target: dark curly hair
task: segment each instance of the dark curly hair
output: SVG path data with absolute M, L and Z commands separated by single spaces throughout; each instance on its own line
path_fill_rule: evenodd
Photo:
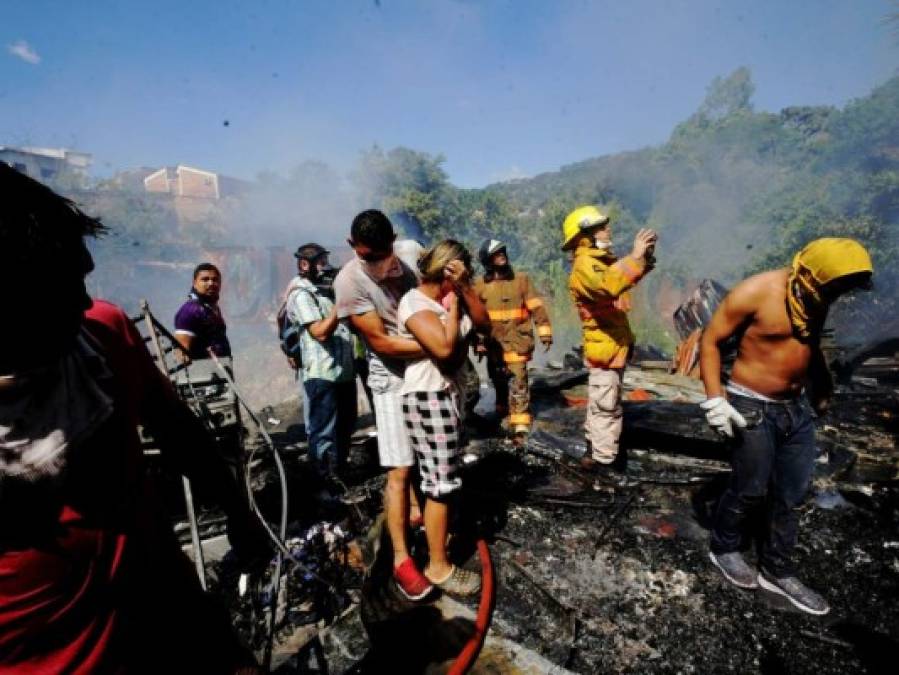
M 396 237 L 393 226 L 385 214 L 379 210 L 369 209 L 358 214 L 353 220 L 351 227 L 351 243 L 356 244 L 362 244 L 378 251 L 390 249 Z
M 85 236 L 95 237 L 103 234 L 108 230 L 98 219 L 86 215 L 70 200 L 57 194 L 48 187 L 0 161 L 0 266 L 4 277 L 14 277 L 33 269 L 33 265 L 45 262 L 64 261 Z

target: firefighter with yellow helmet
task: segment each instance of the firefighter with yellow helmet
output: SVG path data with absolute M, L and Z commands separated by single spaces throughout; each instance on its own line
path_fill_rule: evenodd
M 539 339 L 548 351 L 552 343 L 552 328 L 542 299 L 525 273 L 513 270 L 508 257 L 506 246 L 502 241 L 491 239 L 484 242 L 479 251 L 479 259 L 485 270 L 484 276 L 476 282 L 475 289 L 487 309 L 491 322 L 490 335 L 478 351 L 487 351 L 488 371 L 496 392 L 496 411 L 501 416 L 508 415 L 509 430 L 516 445 L 522 445 L 531 427 L 530 398 L 527 374 L 527 364 L 534 350 L 534 324 Z
M 627 316 L 630 306 L 629 290 L 653 268 L 653 252 L 658 235 L 651 229 L 642 229 L 637 233 L 631 253 L 619 259 L 612 252 L 610 218 L 595 206 L 582 206 L 571 212 L 564 220 L 562 250 L 572 252 L 573 262 L 569 283 L 569 289 L 582 323 L 584 342 L 584 359 L 589 368 L 588 405 L 585 422 L 585 433 L 590 451 L 582 461 L 583 468 L 623 480 L 618 472 L 623 462 L 614 463 L 619 456 L 619 440 L 622 428 L 621 388 L 623 372 L 634 341 Z

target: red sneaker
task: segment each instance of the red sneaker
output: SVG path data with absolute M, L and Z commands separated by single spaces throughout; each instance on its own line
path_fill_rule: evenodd
M 429 580 L 418 570 L 412 558 L 407 558 L 399 565 L 394 568 L 394 579 L 398 588 L 403 594 L 407 598 L 414 601 L 422 599 L 428 595 L 433 591 L 433 586 Z

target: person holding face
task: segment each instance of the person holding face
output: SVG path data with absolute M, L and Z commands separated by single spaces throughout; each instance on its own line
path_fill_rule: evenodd
M 464 441 L 461 408 L 463 402 L 464 378 L 463 366 L 467 359 L 466 335 L 471 331 L 474 318 L 482 329 L 489 326 L 489 316 L 471 284 L 471 255 L 461 243 L 448 239 L 437 244 L 423 255 L 417 264 L 422 280 L 418 287 L 407 292 L 400 301 L 397 312 L 400 336 L 414 338 L 423 348 L 425 356 L 407 362 L 400 392 L 403 398 L 403 416 L 420 475 L 420 491 L 425 497 L 424 522 L 430 558 L 423 572 L 428 581 L 446 592 L 464 596 L 476 593 L 480 588 L 480 575 L 454 565 L 448 560 L 446 548 L 450 503 L 461 487 L 459 468 Z

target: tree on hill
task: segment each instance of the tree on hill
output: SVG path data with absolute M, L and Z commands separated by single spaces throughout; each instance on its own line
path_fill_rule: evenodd
M 362 154 L 358 167 L 352 176 L 362 208 L 381 208 L 407 236 L 418 239 L 431 238 L 452 215 L 451 210 L 453 189 L 442 166 L 445 160 L 442 155 L 431 155 L 402 147 L 385 152 L 377 145 Z
M 738 68 L 727 77 L 715 77 L 707 89 L 706 97 L 696 114 L 701 118 L 713 122 L 717 122 L 739 113 L 751 113 L 753 109 L 752 98 L 755 91 L 755 86 L 749 69 L 744 66 Z

